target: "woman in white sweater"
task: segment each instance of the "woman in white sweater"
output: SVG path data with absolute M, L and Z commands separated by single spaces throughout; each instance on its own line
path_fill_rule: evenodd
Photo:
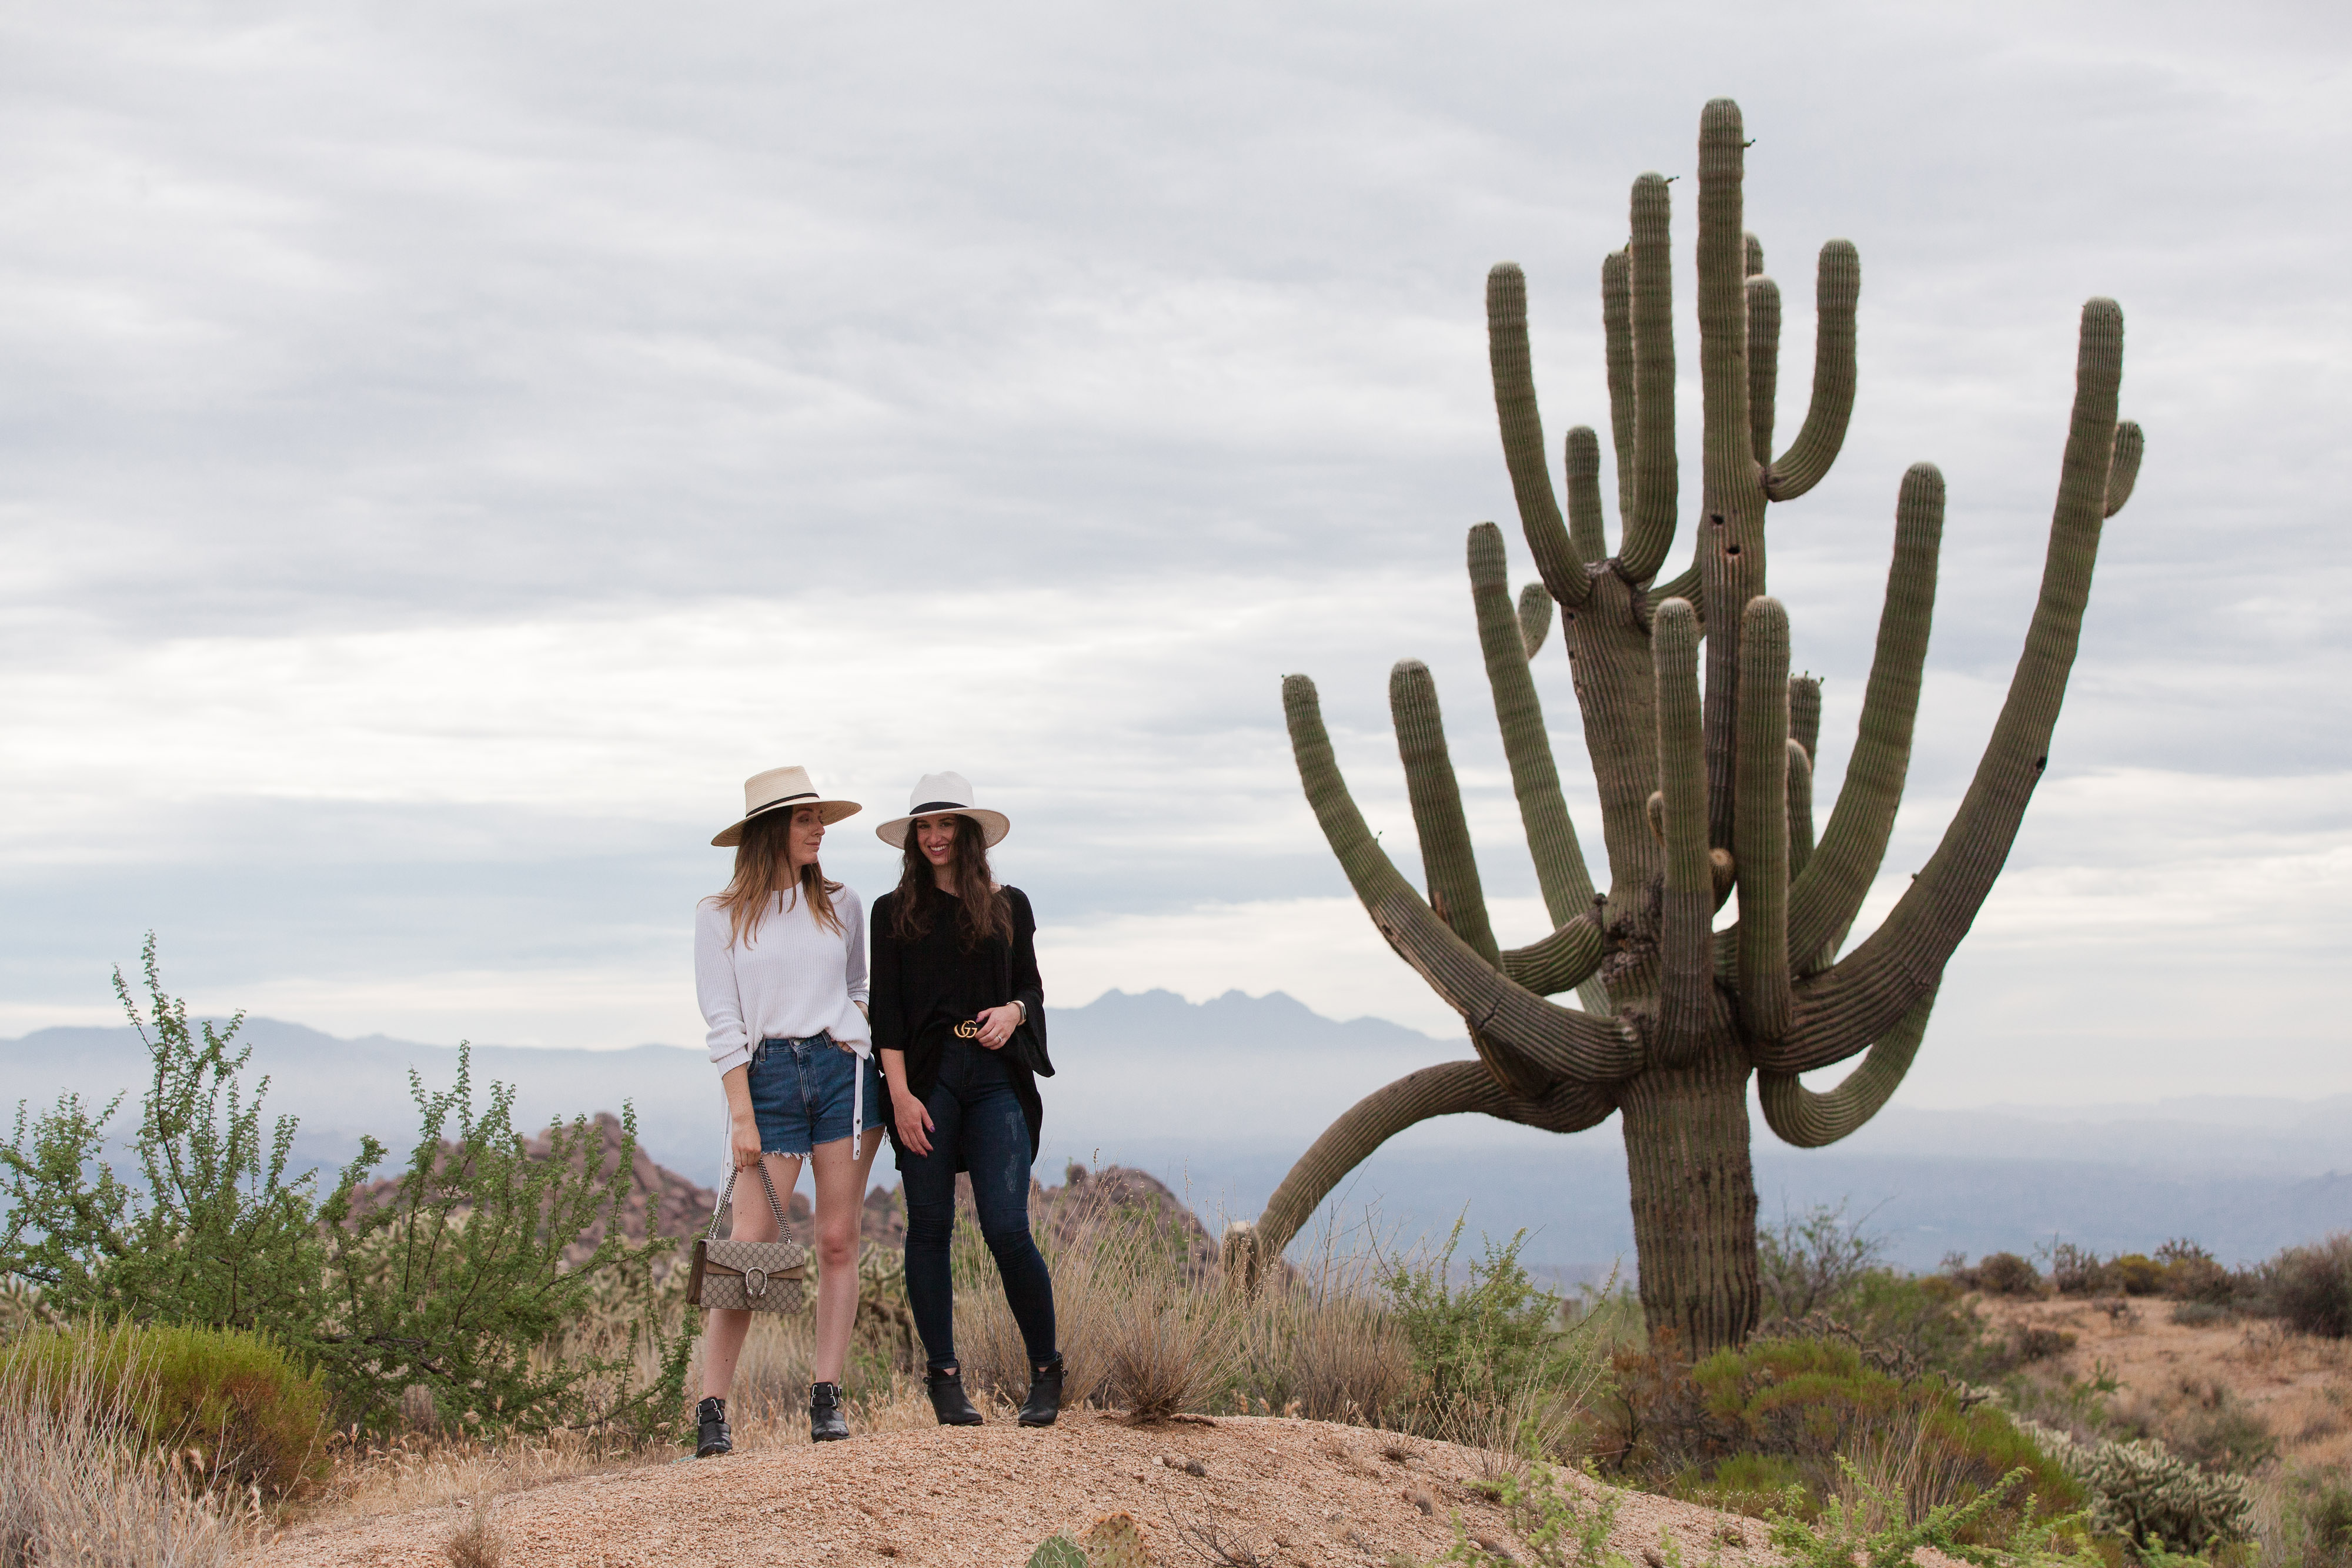
M 746 816 L 711 841 L 736 849 L 733 874 L 724 892 L 701 903 L 696 923 L 696 972 L 710 1056 L 719 1073 L 729 1113 L 729 1162 L 735 1174 L 732 1237 L 743 1240 L 776 1240 L 777 1224 L 760 1178 L 762 1160 L 779 1200 L 789 1198 L 805 1157 L 813 1167 L 819 1279 L 810 1412 L 813 1441 L 846 1437 L 838 1387 L 857 1301 L 859 1227 L 866 1180 L 881 1135 L 880 1088 L 866 1014 L 868 988 L 864 910 L 856 893 L 824 877 L 817 859 L 824 828 L 861 810 L 856 802 L 821 800 L 803 768 L 768 770 L 746 781 Z M 698 1426 L 698 1458 L 731 1451 L 725 1397 L 749 1327 L 749 1312 L 715 1310 L 709 1313 Z

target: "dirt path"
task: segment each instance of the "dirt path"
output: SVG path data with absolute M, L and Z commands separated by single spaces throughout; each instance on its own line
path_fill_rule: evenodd
M 1396 1553 L 1426 1562 L 1453 1544 L 1453 1519 L 1523 1558 L 1524 1549 L 1497 1508 L 1470 1489 L 1493 1463 L 1476 1450 L 1297 1419 L 1235 1417 L 1136 1429 L 1109 1416 L 1081 1411 L 1045 1432 L 1009 1426 L 886 1433 L 819 1447 L 792 1446 L 709 1461 L 688 1460 L 562 1481 L 497 1499 L 492 1518 L 510 1568 L 649 1568 L 665 1565 L 886 1563 L 974 1568 L 1024 1563 L 1037 1542 L 1057 1531 L 1076 1535 L 1103 1513 L 1125 1510 L 1141 1524 L 1156 1564 L 1214 1562 L 1184 1531 L 1211 1529 L 1268 1564 L 1384 1564 Z M 273 1541 L 255 1560 L 269 1568 L 417 1568 L 448 1563 L 444 1543 L 466 1518 L 462 1505 L 304 1525 Z M 1621 1493 L 1614 1536 L 1617 1549 L 1638 1564 L 1671 1529 L 1685 1563 L 1742 1568 L 1771 1561 L 1757 1522 L 1641 1493 Z M 1588 1497 L 1601 1489 L 1570 1478 Z

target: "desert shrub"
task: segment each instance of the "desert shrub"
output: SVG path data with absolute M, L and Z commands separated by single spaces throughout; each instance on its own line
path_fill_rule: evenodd
M 1244 1408 L 1322 1420 L 1385 1426 L 1398 1419 L 1414 1390 L 1412 1348 L 1403 1328 L 1373 1285 L 1370 1259 L 1339 1256 L 1328 1249 L 1310 1271 L 1269 1277 L 1243 1313 L 1240 1402 Z
M 1759 1283 L 1763 1294 L 1763 1322 L 1802 1318 L 1817 1312 L 1833 1310 L 1864 1274 L 1877 1270 L 1885 1247 L 1883 1239 L 1865 1232 L 1862 1220 L 1847 1220 L 1845 1201 L 1833 1206 L 1817 1206 L 1800 1217 L 1785 1216 L 1779 1226 L 1758 1230 Z
M 2073 1350 L 2077 1337 L 2073 1333 L 2040 1326 L 2027 1325 L 2019 1328 L 2011 1337 L 2017 1362 L 2025 1364 L 2056 1357 Z
M 625 1107 L 621 1150 L 607 1172 L 601 1136 L 583 1120 L 550 1129 L 547 1157 L 534 1159 L 511 1121 L 513 1089 L 497 1084 L 478 1115 L 470 1094 L 470 1054 L 462 1049 L 456 1087 L 432 1094 L 411 1074 L 423 1132 L 405 1173 L 357 1205 L 353 1194 L 387 1152 L 372 1135 L 321 1203 L 311 1175 L 289 1176 L 295 1120 L 262 1121 L 266 1080 L 248 1095 L 242 1077 L 252 1048 L 236 1043 L 241 1015 L 225 1027 L 189 1019 L 184 1002 L 163 992 L 152 933 L 144 948 L 145 1013 L 118 970 L 115 988 L 149 1052 L 152 1069 L 131 1143 L 139 1175 L 126 1181 L 103 1159 L 108 1126 L 123 1096 L 95 1111 L 70 1094 L 37 1119 L 19 1108 L 12 1139 L 0 1148 L 0 1270 L 32 1281 L 51 1312 L 112 1322 L 170 1323 L 262 1334 L 322 1377 L 342 1418 L 389 1430 L 409 1387 L 427 1388 L 444 1416 L 488 1429 L 589 1425 L 622 1437 L 645 1437 L 679 1423 L 692 1320 L 672 1333 L 659 1313 L 651 1265 L 674 1241 L 629 1245 L 620 1230 L 634 1154 L 634 1113 Z M 635 1382 L 636 1343 L 603 1354 L 580 1353 L 571 1332 L 618 1281 L 637 1310 L 630 1340 L 658 1343 L 660 1375 Z M 570 1255 L 587 1234 L 602 1237 L 585 1258 Z
M 2263 1267 L 2266 1301 L 2262 1305 L 2294 1331 L 2316 1336 L 2339 1339 L 2352 1336 L 2352 1233 L 2339 1233 L 2318 1244 L 2285 1249 Z
M 2127 1296 L 2152 1296 L 2162 1292 L 2167 1281 L 2167 1270 L 2165 1265 L 2143 1254 L 2132 1253 L 2117 1256 L 2106 1265 L 2106 1286 Z
M 2255 1500 L 2251 1487 L 2241 1478 L 2210 1473 L 2172 1452 L 2158 1439 L 2080 1443 L 2055 1432 L 2037 1429 L 2037 1436 L 2060 1464 L 2079 1479 L 2091 1496 L 2091 1520 L 2095 1529 L 2121 1537 L 2137 1555 L 2148 1556 L 2152 1551 L 2196 1554 L 2249 1536 Z
M 2176 1301 L 2169 1314 L 2173 1322 L 2187 1326 L 2208 1326 L 2236 1322 L 2240 1315 L 2238 1310 L 2231 1305 L 2199 1300 Z
M 161 1563 L 178 1568 L 230 1568 L 257 1540 L 256 1515 L 242 1498 L 197 1484 L 185 1467 L 163 1463 L 123 1437 L 138 1427 L 143 1414 L 122 1384 L 93 1380 L 87 1355 L 57 1373 L 13 1366 L 0 1373 L 0 1563 L 80 1568 L 147 1568 Z
M 2060 1295 L 2093 1295 L 2111 1291 L 2109 1264 L 2095 1252 L 2067 1242 L 2054 1241 L 2046 1249 L 2050 1282 Z
M 2076 1506 L 2081 1489 L 2001 1413 L 1950 1379 L 1933 1372 L 1903 1375 L 1874 1367 L 1855 1344 L 1814 1337 L 1759 1339 L 1685 1368 L 1654 1353 L 1621 1355 L 1615 1394 L 1595 1422 L 1592 1444 L 1609 1468 L 1634 1482 L 1720 1507 L 1760 1513 L 1767 1505 L 1816 1518 L 1832 1498 L 1853 1496 L 1849 1463 L 1869 1485 L 1900 1490 L 1916 1520 L 1942 1506 L 1966 1506 L 2021 1468 L 2042 1510 Z M 2020 1525 L 2026 1504 L 2022 1494 L 1987 1511 L 1979 1540 L 2003 1539 Z M 1787 1498 L 1791 1483 L 1801 1489 L 1802 1502 Z
M 2340 1479 L 2319 1480 L 2300 1501 L 2297 1509 L 2301 1551 L 2298 1568 L 2339 1568 L 2352 1562 L 2352 1487 Z
M 1873 1369 L 1903 1378 L 1935 1373 L 1965 1381 L 1985 1381 L 2013 1368 L 2017 1358 L 2008 1343 L 1989 1337 L 1984 1322 L 1968 1306 L 1961 1286 L 1943 1276 L 1915 1276 L 1881 1269 L 1864 1272 L 1849 1283 L 1833 1310 L 1773 1324 L 1768 1332 L 1776 1337 L 1826 1338 L 1853 1346 Z
M 2175 1300 L 2220 1305 L 2228 1303 L 2236 1292 L 2236 1278 L 2203 1248 L 2190 1239 L 2176 1238 L 2164 1242 L 2154 1254 L 2155 1261 L 2163 1268 L 2162 1293 Z
M 1580 1393 L 1599 1372 L 1589 1333 L 1563 1329 L 1561 1298 L 1537 1286 L 1518 1259 L 1528 1235 L 1523 1229 L 1504 1245 L 1486 1240 L 1482 1260 L 1468 1266 L 1465 1281 L 1457 1287 L 1450 1274 L 1464 1227 L 1458 1219 L 1443 1248 L 1418 1260 L 1395 1262 L 1382 1281 L 1391 1312 L 1409 1348 L 1416 1385 L 1406 1420 L 1413 1428 L 1477 1440 L 1475 1428 L 1504 1411 L 1543 1400 L 1544 1392 L 1559 1386 Z
M 2032 1262 L 2015 1253 L 2004 1251 L 1986 1255 L 1973 1268 L 1958 1266 L 1949 1269 L 1947 1275 L 1963 1289 L 1980 1291 L 1988 1294 L 2008 1296 L 2035 1296 L 2042 1292 L 2042 1276 Z
M 304 1373 L 270 1342 L 244 1332 L 126 1323 L 77 1331 L 45 1329 L 23 1339 L 0 1356 L 0 1383 L 13 1399 L 44 1401 L 54 1406 L 80 1401 L 121 1413 L 121 1437 L 141 1453 L 168 1453 L 186 1461 L 204 1484 L 242 1491 L 251 1486 L 274 1498 L 323 1479 L 327 1471 L 328 1394 L 314 1375 Z
M 2246 1475 L 2277 1456 L 2277 1439 L 2261 1416 L 2217 1383 L 2168 1424 L 2174 1448 L 2185 1458 L 2210 1473 Z

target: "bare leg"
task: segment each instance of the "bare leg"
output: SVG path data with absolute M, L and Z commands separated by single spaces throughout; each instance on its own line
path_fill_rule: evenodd
M 749 1311 L 711 1310 L 704 1340 L 703 1396 L 726 1398 L 752 1315 Z M 747 1168 L 737 1173 L 731 1204 L 733 1211 L 730 1237 L 739 1241 L 772 1241 L 778 1239 L 778 1227 L 757 1170 Z M 778 1202 L 788 1206 L 803 1163 L 800 1155 L 768 1155 L 764 1157 Z
M 866 1129 L 854 1156 L 848 1137 L 817 1146 L 812 1154 L 820 1276 L 815 1312 L 814 1382 L 840 1383 L 858 1298 L 857 1267 L 863 1200 L 867 1176 L 883 1134 L 879 1129 Z

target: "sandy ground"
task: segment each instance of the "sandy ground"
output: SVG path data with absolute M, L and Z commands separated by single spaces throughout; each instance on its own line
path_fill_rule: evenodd
M 1500 1510 L 1470 1487 L 1495 1473 L 1496 1459 L 1473 1449 L 1294 1418 L 1230 1417 L 1138 1428 L 1100 1412 L 1075 1412 L 1055 1428 L 1029 1432 L 1009 1424 L 896 1432 L 580 1477 L 497 1498 L 491 1516 L 510 1568 L 615 1568 L 675 1564 L 866 1563 L 953 1565 L 1024 1564 L 1038 1542 L 1057 1531 L 1078 1535 L 1099 1515 L 1125 1510 L 1140 1523 L 1157 1564 L 1219 1562 L 1194 1532 L 1211 1531 L 1266 1564 L 1386 1564 L 1394 1553 L 1426 1562 L 1453 1544 L 1453 1521 L 1524 1560 L 1526 1550 Z M 254 1560 L 275 1568 L 386 1568 L 447 1563 L 446 1541 L 467 1517 L 464 1503 L 299 1525 L 271 1541 Z M 1771 1562 L 1759 1524 L 1669 1499 L 1618 1492 L 1615 1546 L 1635 1563 L 1662 1561 L 1661 1531 L 1671 1531 L 1690 1568 L 1716 1560 L 1726 1568 Z M 1603 1490 L 1569 1477 L 1589 1501 Z
M 2003 1330 L 2029 1324 L 2075 1335 L 2073 1350 L 2031 1368 L 2033 1375 L 2054 1382 L 2110 1376 L 2120 1385 L 2115 1397 L 2125 1408 L 2141 1407 L 2158 1425 L 2210 1399 L 2217 1387 L 2245 1403 L 2278 1438 L 2282 1457 L 2295 1462 L 2340 1469 L 2352 1469 L 2352 1343 L 2317 1340 L 2286 1332 L 2267 1319 L 2193 1327 L 2170 1322 L 2171 1301 L 2145 1297 L 2106 1303 L 2074 1298 L 2025 1301 L 1991 1298 L 1981 1304 L 1988 1318 Z

